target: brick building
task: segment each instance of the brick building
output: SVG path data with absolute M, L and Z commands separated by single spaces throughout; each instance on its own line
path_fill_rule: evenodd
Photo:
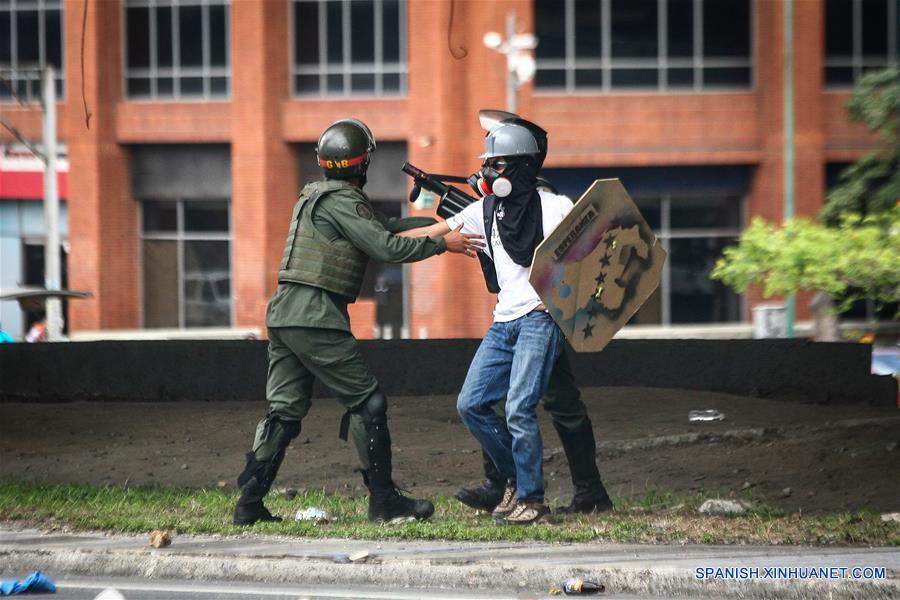
M 486 31 L 503 31 L 506 15 L 515 12 L 518 30 L 537 34 L 537 77 L 519 91 L 519 112 L 551 132 L 546 172 L 562 191 L 576 197 L 594 177 L 619 176 L 670 251 L 662 286 L 637 316 L 636 323 L 670 325 L 746 321 L 758 297 L 741 298 L 706 276 L 717 255 L 755 215 L 778 221 L 783 213 L 783 2 L 779 0 L 94 0 L 0 0 L 0 69 L 47 61 L 60 66 L 59 137 L 68 150 L 67 226 L 69 286 L 95 295 L 69 306 L 70 330 L 221 326 L 263 327 L 266 302 L 273 290 L 290 208 L 302 183 L 317 176 L 312 149 L 321 130 L 339 117 L 356 116 L 370 125 L 378 140 L 367 192 L 389 214 L 429 214 L 428 199 L 407 203 L 408 182 L 399 169 L 405 159 L 430 172 L 468 174 L 477 169 L 483 134 L 477 120 L 478 109 L 505 107 L 505 58 L 482 44 Z M 898 61 L 898 0 L 803 0 L 794 2 L 796 207 L 799 214 L 815 215 L 839 167 L 861 156 L 875 141 L 860 126 L 848 124 L 844 108 L 853 82 L 863 71 Z M 373 265 L 363 297 L 352 309 L 355 331 L 361 336 L 479 337 L 490 323 L 492 302 L 474 262 L 458 256 L 444 256 L 408 266 Z M 1 173 L 0 201 L 3 285 L 21 281 L 21 260 L 10 253 L 22 240 L 9 223 L 28 201 L 14 184 L 13 173 Z M 0 87 L 2 116 L 30 138 L 40 138 L 40 111 L 12 103 L 9 88 Z M 12 73 L 11 86 L 23 98 L 37 91 L 33 75 Z M 0 142 L 13 143 L 12 135 L 0 128 Z

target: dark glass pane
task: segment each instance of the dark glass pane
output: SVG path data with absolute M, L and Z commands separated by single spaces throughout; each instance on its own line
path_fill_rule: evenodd
M 661 210 L 659 198 L 635 198 L 634 201 L 644 219 L 654 232 L 658 233 L 661 226 Z
M 557 0 L 535 0 L 535 34 L 539 41 L 536 51 L 537 59 L 548 58 L 565 58 L 565 14 L 562 4 Z
M 661 308 L 662 302 L 662 297 L 661 288 L 657 287 L 656 289 L 627 323 L 629 325 L 650 325 L 662 323 L 662 312 Z
M 707 68 L 703 69 L 703 87 L 749 87 L 751 78 L 749 68 L 726 67 L 728 68 Z
M 826 67 L 826 84 L 834 86 L 848 86 L 852 85 L 854 81 L 853 68 L 851 67 Z
M 210 91 L 212 95 L 223 96 L 228 94 L 228 77 L 211 77 L 210 80 Z
M 398 92 L 401 90 L 400 83 L 400 74 L 387 73 L 383 75 L 382 88 L 383 92 Z
M 213 5 L 209 7 L 210 53 L 210 64 L 214 66 L 223 66 L 227 65 L 227 42 L 228 34 L 226 22 L 226 7 Z
M 596 0 L 575 0 L 575 57 L 580 58 L 598 58 L 602 55 L 601 36 L 601 16 L 600 3 Z M 564 19 L 564 12 L 561 6 L 557 6 L 556 11 L 560 20 Z
M 12 55 L 11 48 L 13 38 L 10 27 L 11 27 L 11 18 L 9 12 L 0 12 L 0 63 L 6 64 L 10 64 Z
M 611 75 L 611 85 L 614 87 L 658 87 L 658 70 L 654 69 L 613 69 Z
M 862 46 L 863 56 L 886 58 L 888 51 L 888 29 L 889 23 L 886 0 L 862 0 Z
M 825 25 L 825 36 L 826 56 L 831 57 L 843 56 L 847 57 L 853 54 L 853 17 L 852 0 L 826 0 Z
M 611 16 L 612 56 L 616 58 L 650 58 L 658 56 L 658 35 L 657 4 L 656 0 L 612 0 Z
M 126 91 L 127 95 L 132 97 L 143 96 L 150 96 L 150 82 L 149 78 L 135 78 L 131 77 L 127 79 L 126 86 Z
M 750 0 L 708 0 L 703 3 L 703 53 L 705 57 L 735 57 L 748 58 L 750 53 Z
M 231 304 L 230 294 L 231 282 L 229 248 L 229 241 L 185 241 L 183 247 L 184 256 L 183 275 L 183 284 L 185 319 L 185 327 L 207 326 L 226 326 L 230 324 Z
M 386 62 L 400 62 L 400 33 L 401 27 L 405 27 L 405 23 L 400 23 L 400 12 L 398 0 L 384 0 L 382 5 L 383 7 L 382 33 L 383 41 L 383 60 Z
M 541 88 L 564 88 L 566 84 L 566 75 L 565 70 L 559 69 L 539 69 L 536 71 L 535 82 L 536 87 Z
M 602 71 L 599 69 L 579 69 L 575 71 L 575 86 L 580 88 L 593 87 L 602 87 Z
M 42 84 L 40 79 L 31 79 L 28 83 L 29 93 L 31 97 L 36 99 L 41 97 L 41 90 Z
M 669 69 L 667 74 L 669 87 L 692 87 L 694 82 L 694 73 L 693 69 L 687 68 L 682 69 L 678 68 L 672 68 L 674 69 Z
M 185 201 L 184 206 L 184 230 L 192 232 L 226 232 L 230 231 L 229 220 L 229 207 L 227 201 Z
M 178 287 L 177 242 L 168 240 L 144 240 L 142 256 L 143 266 L 143 290 L 144 326 L 148 328 L 179 326 L 178 312 Z
M 142 201 L 143 230 L 145 233 L 158 232 L 173 232 L 177 231 L 177 210 L 175 201 Z
M 668 57 L 693 57 L 694 30 L 693 19 L 693 0 L 668 0 L 667 17 Z
M 60 99 L 64 98 L 64 81 L 62 77 L 56 77 L 56 98 Z
M 294 91 L 298 94 L 319 93 L 319 75 L 299 75 L 294 77 Z
M 326 9 L 327 23 L 327 62 L 331 64 L 340 63 L 343 61 L 343 48 L 342 44 L 343 40 L 342 3 L 329 2 Z
M 58 69 L 62 68 L 62 35 L 60 27 L 60 12 L 56 10 L 46 11 L 45 32 L 45 58 L 47 62 Z
M 172 96 L 174 93 L 174 82 L 173 78 L 167 77 L 165 78 L 159 78 L 157 81 L 157 96 Z
M 356 74 L 351 76 L 351 90 L 354 92 L 361 92 L 370 93 L 374 92 L 375 86 L 375 76 L 372 74 Z
M 29 63 L 38 63 L 40 59 L 39 52 L 38 12 L 30 10 L 21 10 L 17 12 L 17 48 L 18 54 L 17 59 L 20 66 Z
M 736 242 L 731 238 L 689 238 L 687 239 L 670 239 L 670 251 L 668 259 L 671 272 L 671 323 L 694 323 L 740 321 L 740 297 L 719 281 L 712 280 L 709 275 L 716 261 L 721 255 L 723 248 Z
M 676 229 L 721 228 L 741 228 L 741 204 L 738 198 L 718 198 L 702 197 L 700 198 L 672 198 L 671 203 L 671 228 Z
M 161 67 L 171 67 L 173 63 L 172 13 L 171 7 L 161 7 L 157 9 L 157 65 Z
M 149 8 L 128 8 L 126 13 L 127 25 L 127 65 L 131 68 L 149 67 L 150 63 L 149 36 Z
M 294 5 L 294 55 L 295 64 L 307 65 L 319 63 L 319 45 L 318 3 L 312 2 L 299 2 Z
M 327 76 L 326 80 L 327 86 L 327 91 L 330 93 L 341 93 L 344 91 L 343 76 L 339 74 L 332 74 Z
M 180 93 L 184 96 L 197 96 L 203 94 L 203 79 L 200 77 L 184 77 L 180 79 Z
M 358 63 L 369 63 L 374 62 L 374 6 L 372 0 L 353 0 L 350 5 L 352 34 L 351 39 L 351 61 Z
M 202 66 L 203 62 L 202 12 L 201 6 L 181 6 L 178 8 L 179 28 L 180 58 L 179 65 L 184 66 Z

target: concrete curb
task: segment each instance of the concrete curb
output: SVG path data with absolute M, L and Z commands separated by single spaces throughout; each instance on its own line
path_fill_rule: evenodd
M 336 555 L 332 558 L 284 555 L 229 556 L 211 553 L 204 555 L 179 552 L 171 548 L 128 550 L 15 549 L 2 543 L 0 561 L 5 572 L 26 572 L 38 569 L 57 577 L 68 575 L 110 576 L 303 584 L 307 585 L 344 583 L 395 588 L 430 589 L 514 590 L 542 594 L 568 577 L 581 576 L 604 583 L 609 593 L 667 597 L 771 599 L 868 598 L 879 600 L 900 597 L 900 583 L 895 569 L 889 569 L 889 579 L 879 581 L 767 580 L 695 580 L 692 569 L 668 565 L 636 564 L 563 566 L 552 560 L 541 564 L 498 553 L 497 559 L 469 559 L 463 553 L 455 557 L 413 559 L 375 553 L 364 563 L 347 563 L 346 555 Z

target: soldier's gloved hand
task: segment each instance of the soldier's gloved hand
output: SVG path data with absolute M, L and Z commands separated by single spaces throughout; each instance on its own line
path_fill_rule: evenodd
M 462 224 L 457 227 L 457 228 L 447 233 L 444 238 L 448 252 L 464 254 L 468 256 L 474 256 L 476 252 L 484 248 L 482 240 L 483 236 L 476 234 L 467 234 L 461 233 Z

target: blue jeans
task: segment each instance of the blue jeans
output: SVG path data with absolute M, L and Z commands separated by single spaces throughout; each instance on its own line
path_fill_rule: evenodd
M 464 423 L 482 446 L 502 475 L 516 482 L 519 501 L 544 502 L 544 486 L 542 470 L 543 446 L 536 411 L 537 404 L 547 387 L 552 370 L 562 348 L 562 333 L 547 312 L 533 311 L 511 322 L 496 322 L 491 326 L 472 361 L 457 403 L 457 409 Z M 505 401 L 506 423 L 491 408 L 500 401 Z

